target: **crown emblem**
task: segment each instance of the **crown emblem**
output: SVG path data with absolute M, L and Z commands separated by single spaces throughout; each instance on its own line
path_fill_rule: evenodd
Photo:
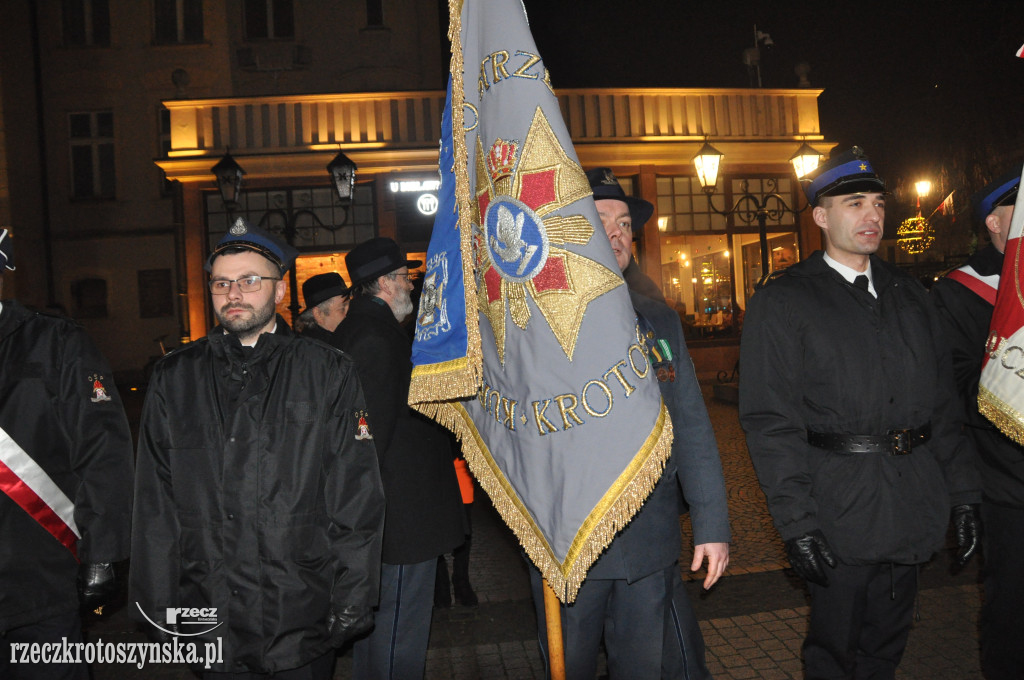
M 243 235 L 247 233 L 247 228 L 246 224 L 240 216 L 229 229 L 229 233 L 234 236 L 239 236 Z
M 486 164 L 493 183 L 513 174 L 519 148 L 519 144 L 516 140 L 506 141 L 498 138 L 492 146 L 487 155 Z

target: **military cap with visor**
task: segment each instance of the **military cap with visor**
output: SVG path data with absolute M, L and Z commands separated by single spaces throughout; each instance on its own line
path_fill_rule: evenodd
M 822 197 L 845 195 L 860 193 L 886 193 L 885 183 L 875 172 L 868 158 L 861 147 L 855 146 L 848 150 L 831 158 L 801 179 L 806 197 L 810 206 L 817 206 Z
M 266 230 L 251 225 L 239 216 L 227 232 L 214 247 L 205 265 L 206 271 L 211 271 L 213 261 L 225 251 L 234 248 L 248 249 L 258 253 L 276 265 L 282 274 L 288 271 L 293 265 L 299 253 L 295 248 L 280 240 Z
M 998 207 L 1006 205 L 1013 205 L 1016 200 L 1022 172 L 1022 164 L 1017 164 L 1016 166 L 988 184 L 971 198 L 975 220 L 980 223 Z

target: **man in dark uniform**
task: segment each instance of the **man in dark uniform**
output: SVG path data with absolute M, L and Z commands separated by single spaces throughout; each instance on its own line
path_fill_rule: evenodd
M 1024 449 L 1002 433 L 978 411 L 979 379 L 1008 235 L 1021 175 L 1020 164 L 972 197 L 973 213 L 979 229 L 988 233 L 991 242 L 972 256 L 966 265 L 949 273 L 933 285 L 932 294 L 944 323 L 945 335 L 951 346 L 954 372 L 966 412 L 968 433 L 975 443 L 982 490 L 984 602 L 981 612 L 981 666 L 987 680 L 1010 680 L 1024 677 L 1024 619 L 1020 616 L 1024 607 Z
M 377 601 L 384 500 L 365 404 L 353 361 L 335 349 L 295 335 L 274 311 L 288 290 L 282 278 L 298 255 L 294 249 L 239 218 L 209 255 L 211 304 L 220 323 L 204 338 L 169 353 L 156 364 L 141 416 L 131 567 L 131 591 L 151 636 L 166 641 L 179 632 L 176 608 L 213 610 L 207 621 L 187 621 L 189 639 L 213 644 L 222 639 L 222 656 L 204 676 L 252 678 L 271 675 L 277 680 L 325 680 L 332 675 L 335 649 L 372 626 L 372 607 Z
M 630 295 L 675 433 L 671 455 L 661 478 L 643 506 L 590 569 L 572 605 L 562 607 L 566 678 L 593 680 L 603 633 L 611 679 L 708 678 L 702 636 L 681 582 L 677 560 L 682 550 L 679 520 L 682 493 L 690 507 L 695 542 L 691 571 L 697 571 L 707 561 L 705 588 L 710 588 L 722 575 L 728 563 L 730 533 L 725 486 L 716 441 L 683 337 L 679 316 L 665 304 L 631 290 Z M 608 167 L 587 172 L 598 211 L 621 271 L 630 266 L 633 235 L 653 214 L 653 204 L 626 194 Z M 531 580 L 542 648 L 547 657 L 542 584 L 539 572 L 531 566 Z
M 302 285 L 303 298 L 306 307 L 298 317 L 302 325 L 301 334 L 328 343 L 333 332 L 345 317 L 349 306 L 349 289 L 341 275 L 336 272 L 328 272 L 309 277 Z
M 132 448 L 128 422 L 108 364 L 80 326 L 68 319 L 34 312 L 9 298 L 0 307 L 0 492 L 0 677 L 17 679 L 88 678 L 86 664 L 20 664 L 11 644 L 82 642 L 80 603 L 92 611 L 119 594 L 112 563 L 128 558 L 131 514 Z M 0 234 L 0 288 L 4 270 L 15 270 L 11 236 L 5 228 Z
M 365 391 L 387 504 L 382 559 L 380 603 L 371 635 L 356 642 L 354 652 L 354 676 L 361 679 L 396 678 L 415 680 L 424 674 L 433 603 L 437 558 L 463 543 L 465 533 L 462 504 L 447 431 L 407 406 L 412 367 L 410 333 L 400 323 L 413 313 L 409 267 L 419 266 L 422 262 L 406 259 L 391 238 L 375 238 L 358 245 L 345 258 L 355 295 L 345 319 L 336 329 L 333 343 L 354 358 Z
M 807 581 L 811 597 L 809 632 L 803 648 L 807 678 L 893 678 L 908 638 L 917 584 L 917 568 L 943 546 L 951 511 L 962 563 L 971 557 L 977 544 L 976 506 L 981 497 L 969 442 L 961 431 L 962 418 L 940 322 L 924 287 L 874 254 L 882 238 L 886 188 L 861 150 L 856 147 L 827 161 L 810 175 L 805 191 L 826 248 L 785 269 L 750 298 L 741 343 L 740 420 L 762 489 L 794 570 Z

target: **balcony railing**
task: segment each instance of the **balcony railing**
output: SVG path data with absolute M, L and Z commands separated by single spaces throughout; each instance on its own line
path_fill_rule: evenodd
M 168 100 L 163 103 L 171 112 L 171 158 L 219 154 L 225 148 L 244 154 L 272 154 L 346 146 L 382 149 L 436 147 L 444 98 L 443 91 L 277 96 L 192 100 Z M 718 140 L 751 141 L 791 140 L 806 137 L 820 138 L 817 99 L 822 90 L 710 89 L 569 89 L 556 92 L 570 134 L 576 142 L 670 141 L 711 137 Z

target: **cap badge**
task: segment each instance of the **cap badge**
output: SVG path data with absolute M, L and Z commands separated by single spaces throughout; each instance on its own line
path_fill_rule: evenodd
M 229 229 L 229 233 L 234 236 L 239 236 L 247 234 L 247 228 L 246 224 L 240 216 L 235 222 Z

